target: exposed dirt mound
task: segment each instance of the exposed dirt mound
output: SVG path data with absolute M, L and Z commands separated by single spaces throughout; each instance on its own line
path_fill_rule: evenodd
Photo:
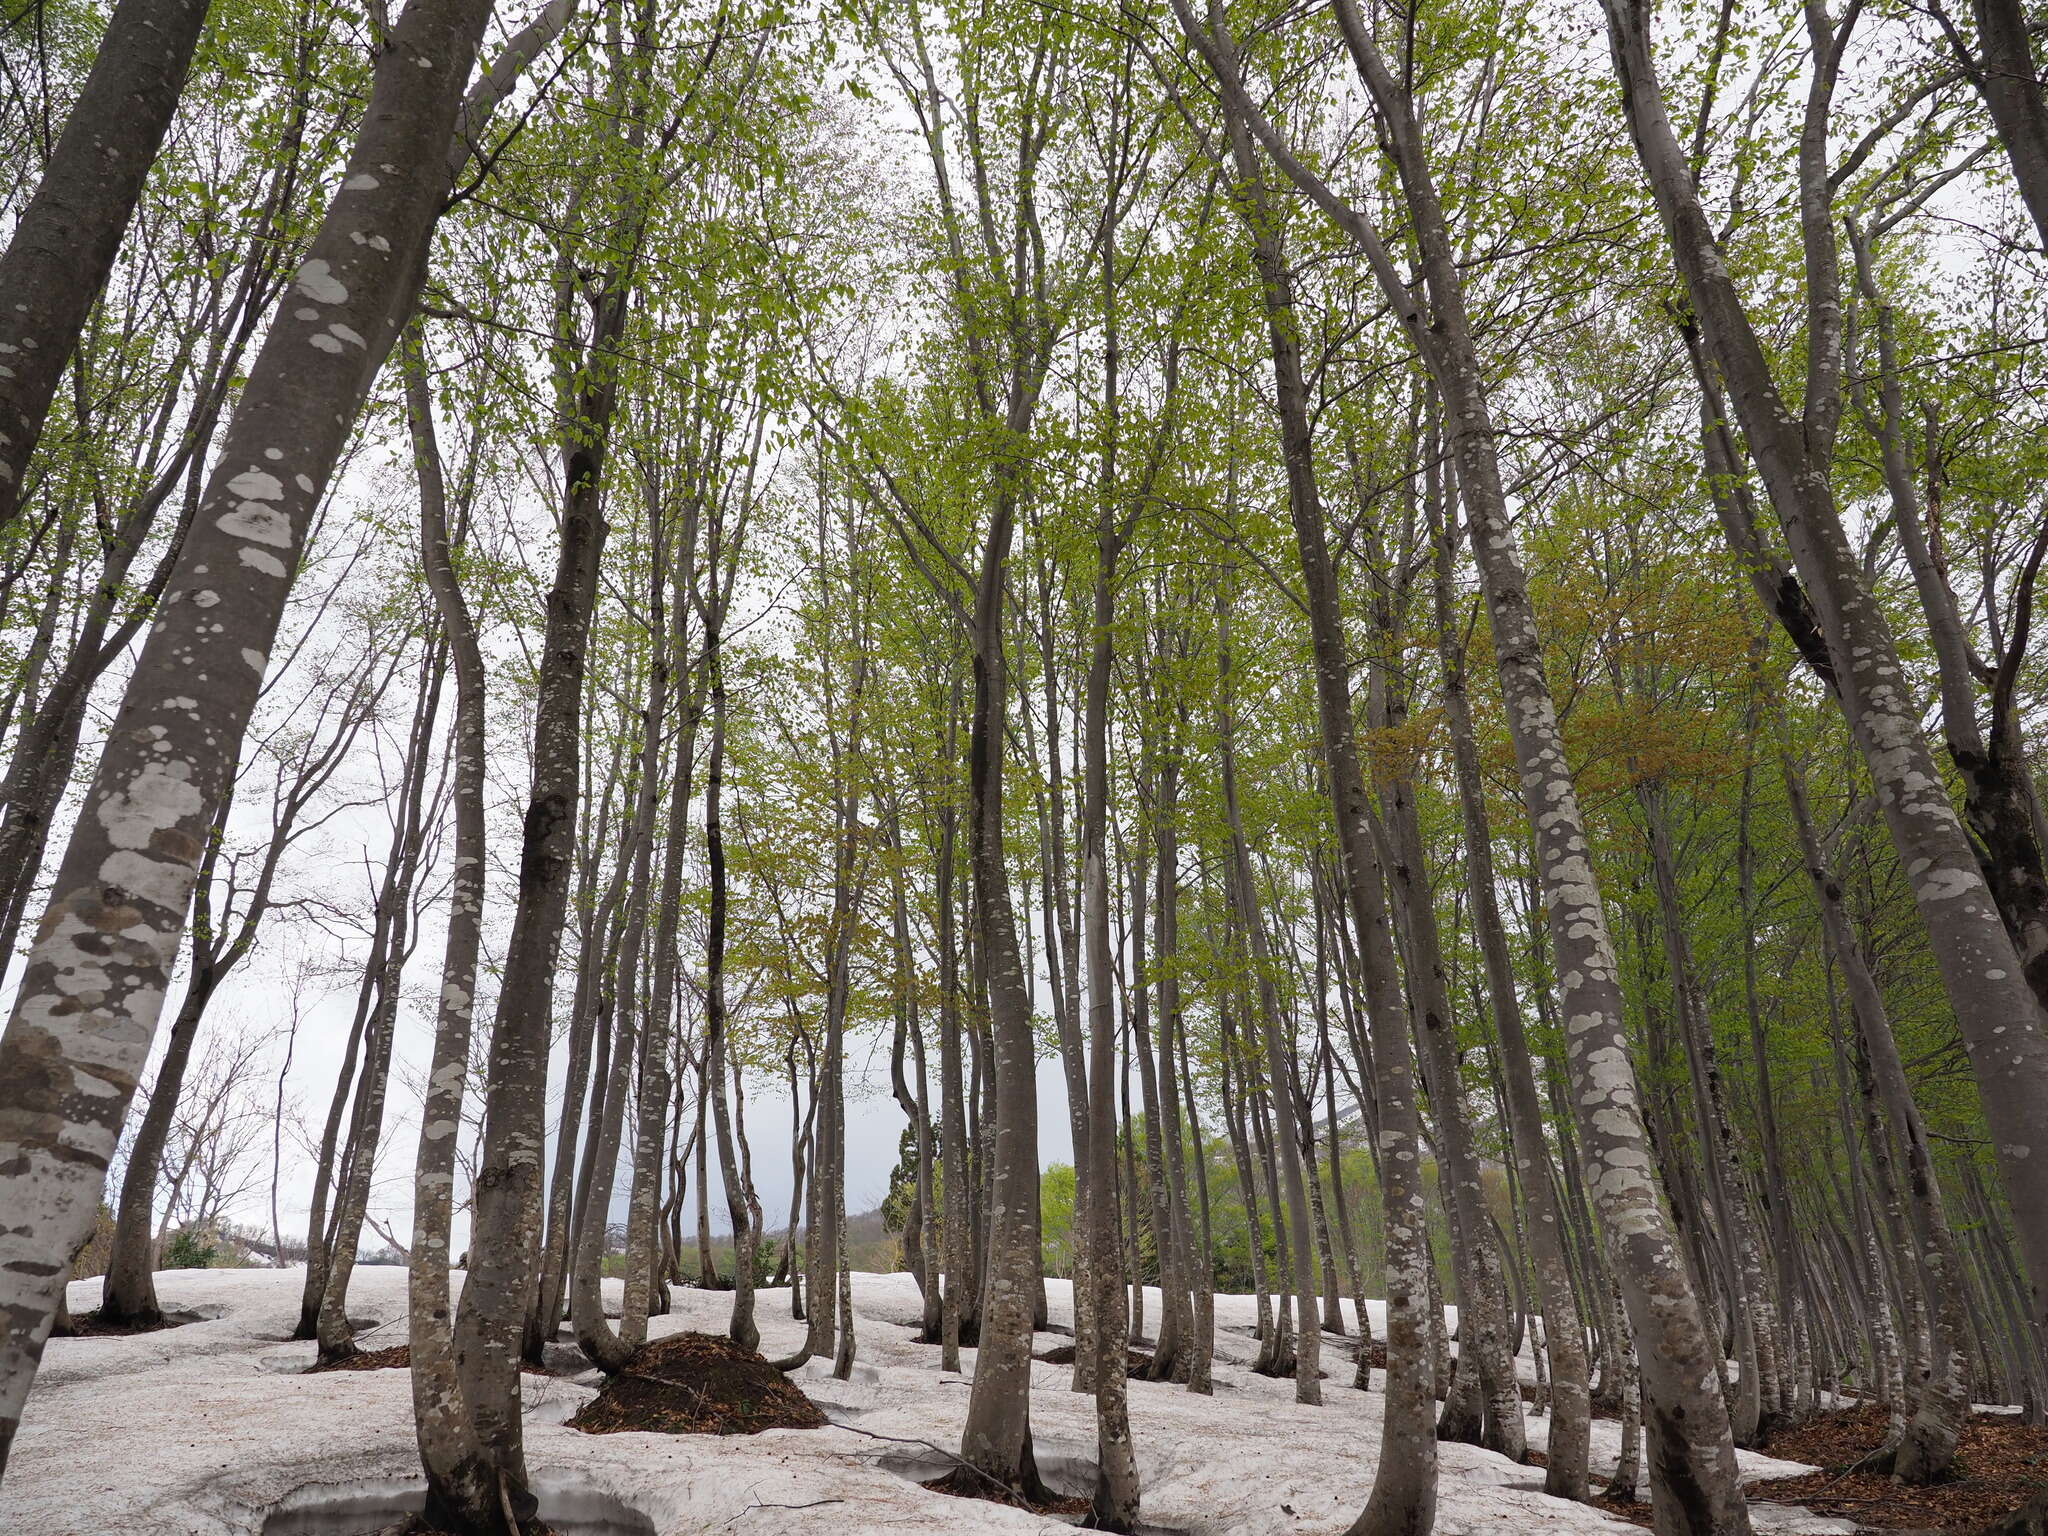
M 963 1464 L 943 1477 L 921 1485 L 927 1490 L 951 1496 L 1000 1504 L 1042 1515 L 1069 1517 L 1086 1515 L 1092 1507 L 1092 1501 L 1086 1497 L 1056 1495 L 1048 1491 L 1043 1501 L 1033 1502 Z
M 125 1337 L 175 1328 L 204 1320 L 198 1313 L 166 1310 L 158 1321 L 151 1323 L 110 1322 L 102 1320 L 99 1310 L 73 1316 L 69 1330 L 53 1336 L 62 1337 Z
M 728 1338 L 687 1331 L 643 1346 L 625 1370 L 610 1380 L 596 1397 L 568 1421 L 569 1426 L 592 1433 L 626 1432 L 751 1434 L 774 1428 L 804 1429 L 824 1427 L 828 1421 L 818 1407 L 758 1353 L 742 1350 Z
M 1033 1356 L 1037 1361 L 1056 1365 L 1071 1365 L 1075 1362 L 1076 1350 L 1074 1345 L 1059 1345 Z M 1127 1375 L 1132 1378 L 1140 1378 L 1152 1365 L 1153 1356 L 1131 1348 L 1127 1353 Z
M 1906 1487 L 1885 1474 L 1847 1470 L 1884 1444 L 1889 1423 L 1887 1410 L 1874 1404 L 1817 1416 L 1774 1435 L 1766 1446 L 1771 1455 L 1833 1469 L 1749 1485 L 1750 1498 L 1798 1504 L 1872 1528 L 1970 1531 L 1995 1522 L 2048 1490 L 2048 1427 L 2026 1425 L 2015 1415 L 1974 1413 L 1963 1428 L 1951 1479 L 1921 1488 Z

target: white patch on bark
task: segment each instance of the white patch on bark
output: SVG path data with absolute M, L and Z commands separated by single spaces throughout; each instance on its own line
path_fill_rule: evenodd
M 95 813 L 114 848 L 129 850 L 147 848 L 156 831 L 173 829 L 182 818 L 197 815 L 204 805 L 198 788 L 191 782 L 189 764 L 149 762 L 122 789 L 106 796 Z
M 284 563 L 266 551 L 245 546 L 239 552 L 241 563 L 276 578 L 283 578 L 288 573 Z
M 1922 900 L 1929 901 L 1951 899 L 1970 894 L 1982 885 L 1981 877 L 1971 871 L 1958 868 L 1950 868 L 1937 871 L 1919 886 L 1918 893 Z
M 282 500 L 283 486 L 276 476 L 266 471 L 253 467 L 234 476 L 227 484 L 227 491 L 239 498 L 272 501 Z
M 348 289 L 332 275 L 329 263 L 323 259 L 313 257 L 301 265 L 295 283 L 295 290 L 318 303 L 337 304 L 347 301 Z
M 193 872 L 188 866 L 153 859 L 131 849 L 114 852 L 102 862 L 99 872 L 101 880 L 165 909 L 181 911 L 192 886 Z
M 216 525 L 221 531 L 233 537 L 267 545 L 280 549 L 290 549 L 292 540 L 290 520 L 284 512 L 259 501 L 244 501 L 232 512 L 220 518 Z

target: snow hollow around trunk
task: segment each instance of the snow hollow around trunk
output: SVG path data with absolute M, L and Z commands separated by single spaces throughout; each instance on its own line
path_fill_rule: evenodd
M 393 1369 L 304 1374 L 315 1346 L 292 1340 L 303 1270 L 167 1271 L 156 1280 L 165 1306 L 204 1312 L 207 1319 L 161 1333 L 51 1341 L 0 1491 L 0 1533 L 31 1536 L 329 1536 L 346 1501 L 416 1497 L 419 1484 L 408 1371 Z M 913 1279 L 897 1274 L 853 1277 L 859 1358 L 846 1382 L 815 1359 L 789 1379 L 830 1420 L 826 1427 L 737 1434 L 585 1433 L 566 1424 L 599 1395 L 586 1378 L 523 1376 L 527 1457 L 544 1513 L 567 1536 L 670 1536 L 718 1530 L 734 1536 L 1051 1531 L 1060 1520 L 922 1488 L 952 1469 L 968 1402 L 973 1351 L 962 1351 L 968 1376 L 940 1371 L 938 1350 L 913 1342 L 921 1306 Z M 1350 1340 L 1325 1339 L 1332 1372 L 1321 1409 L 1294 1404 L 1292 1383 L 1252 1375 L 1251 1297 L 1218 1296 L 1214 1396 L 1194 1397 L 1178 1384 L 1131 1382 L 1130 1415 L 1148 1528 L 1210 1536 L 1334 1536 L 1354 1520 L 1373 1484 L 1383 1397 L 1348 1387 Z M 1438 1536 L 1633 1536 L 1632 1526 L 1541 1493 L 1542 1472 L 1467 1445 L 1443 1445 Z M 1034 1363 L 1031 1409 L 1036 1455 L 1048 1483 L 1081 1494 L 1094 1481 L 1093 1397 L 1070 1392 L 1071 1367 Z M 398 1268 L 361 1267 L 353 1279 L 350 1312 L 387 1325 L 368 1348 L 403 1340 L 406 1274 Z M 731 1294 L 676 1288 L 672 1313 L 651 1320 L 650 1340 L 726 1332 Z M 783 1289 L 758 1296 L 763 1356 L 792 1354 L 805 1336 Z M 1763 1533 L 1847 1533 L 1852 1525 L 1780 1506 L 1757 1505 L 1756 1524 Z M 1743 1453 L 1745 1480 L 1796 1475 L 1807 1467 Z M 1614 1463 L 1619 1426 L 1594 1423 L 1595 1477 Z M 1049 1281 L 1052 1322 L 1071 1325 L 1071 1287 Z M 99 1280 L 70 1288 L 75 1312 L 97 1305 Z M 1543 1447 L 1548 1420 L 1531 1418 L 1531 1445 Z M 1068 1341 L 1047 1332 L 1034 1350 Z

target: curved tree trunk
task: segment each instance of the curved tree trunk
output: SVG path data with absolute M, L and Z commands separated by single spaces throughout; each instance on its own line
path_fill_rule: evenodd
M 1809 444 L 1808 424 L 1786 406 L 1700 202 L 1689 161 L 1669 122 L 1651 50 L 1650 12 L 1643 0 L 1605 0 L 1613 58 L 1629 126 L 1708 351 L 1723 379 L 1829 646 L 1846 720 L 1866 763 L 1967 1050 L 2030 1275 L 2048 1275 L 2048 1159 L 2032 1153 L 2048 1144 L 2048 1026 L 1924 738 L 1918 702 L 1904 686 L 1897 644 L 1840 519 L 1823 453 Z M 2035 1280 L 2030 1301 L 2035 1326 L 2048 1319 L 2048 1286 Z

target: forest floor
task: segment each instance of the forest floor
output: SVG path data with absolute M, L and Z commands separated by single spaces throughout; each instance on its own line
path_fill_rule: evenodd
M 203 1320 L 159 1333 L 51 1341 L 0 1491 L 0 1533 L 29 1536 L 346 1536 L 378 1529 L 418 1483 L 408 1373 L 394 1368 L 306 1374 L 315 1347 L 286 1339 L 297 1312 L 302 1270 L 171 1271 L 157 1277 L 163 1303 L 199 1313 Z M 525 1377 L 526 1451 L 544 1516 L 565 1536 L 832 1536 L 1051 1531 L 1072 1519 L 957 1497 L 926 1487 L 953 1472 L 970 1380 L 938 1369 L 939 1351 L 914 1340 L 920 1305 L 913 1280 L 902 1274 L 854 1277 L 858 1361 L 846 1382 L 815 1360 L 790 1377 L 830 1423 L 754 1434 L 583 1433 L 566 1422 L 598 1397 L 594 1373 Z M 1176 1385 L 1132 1381 L 1129 1400 L 1147 1530 L 1158 1536 L 1323 1536 L 1346 1528 L 1371 1490 L 1383 1397 L 1349 1388 L 1351 1340 L 1325 1338 L 1325 1407 L 1296 1406 L 1291 1383 L 1253 1375 L 1252 1298 L 1219 1296 L 1214 1396 L 1197 1398 Z M 1443 1445 L 1438 1536 L 1631 1536 L 1632 1527 L 1599 1510 L 1545 1497 L 1539 1471 L 1470 1446 Z M 1070 1392 L 1068 1367 L 1033 1365 L 1032 1427 L 1040 1471 L 1056 1494 L 1084 1496 L 1093 1483 L 1093 1398 Z M 367 1352 L 391 1348 L 405 1338 L 405 1271 L 358 1269 L 349 1310 L 381 1324 L 358 1339 Z M 724 1332 L 731 1294 L 677 1289 L 671 1314 L 651 1321 L 651 1339 Z M 1822 1536 L 1855 1528 L 1782 1503 L 1753 1506 L 1763 1536 Z M 804 1336 L 781 1289 L 759 1295 L 764 1354 L 791 1353 Z M 1808 1474 L 1811 1465 L 1743 1454 L 1746 1481 Z M 1594 1424 L 1595 1477 L 1614 1464 L 1619 1426 Z M 1069 1287 L 1047 1283 L 1053 1323 L 1071 1323 Z M 97 1304 L 98 1280 L 72 1286 L 75 1311 Z M 1548 1421 L 1531 1418 L 1531 1444 L 1543 1447 Z M 1071 1341 L 1047 1332 L 1033 1346 L 1041 1353 Z
M 1854 1470 L 1857 1463 L 1884 1444 L 1890 1423 L 1887 1411 L 1874 1405 L 1826 1414 L 1773 1438 L 1772 1451 L 1819 1466 L 1823 1470 L 1765 1484 L 1767 1495 L 1848 1517 L 1870 1528 L 1971 1530 L 2009 1515 L 2048 1487 L 2048 1427 L 2025 1424 L 2014 1413 L 1974 1412 L 1961 1433 L 1953 1477 L 1922 1488 L 1904 1488 L 1884 1474 Z

